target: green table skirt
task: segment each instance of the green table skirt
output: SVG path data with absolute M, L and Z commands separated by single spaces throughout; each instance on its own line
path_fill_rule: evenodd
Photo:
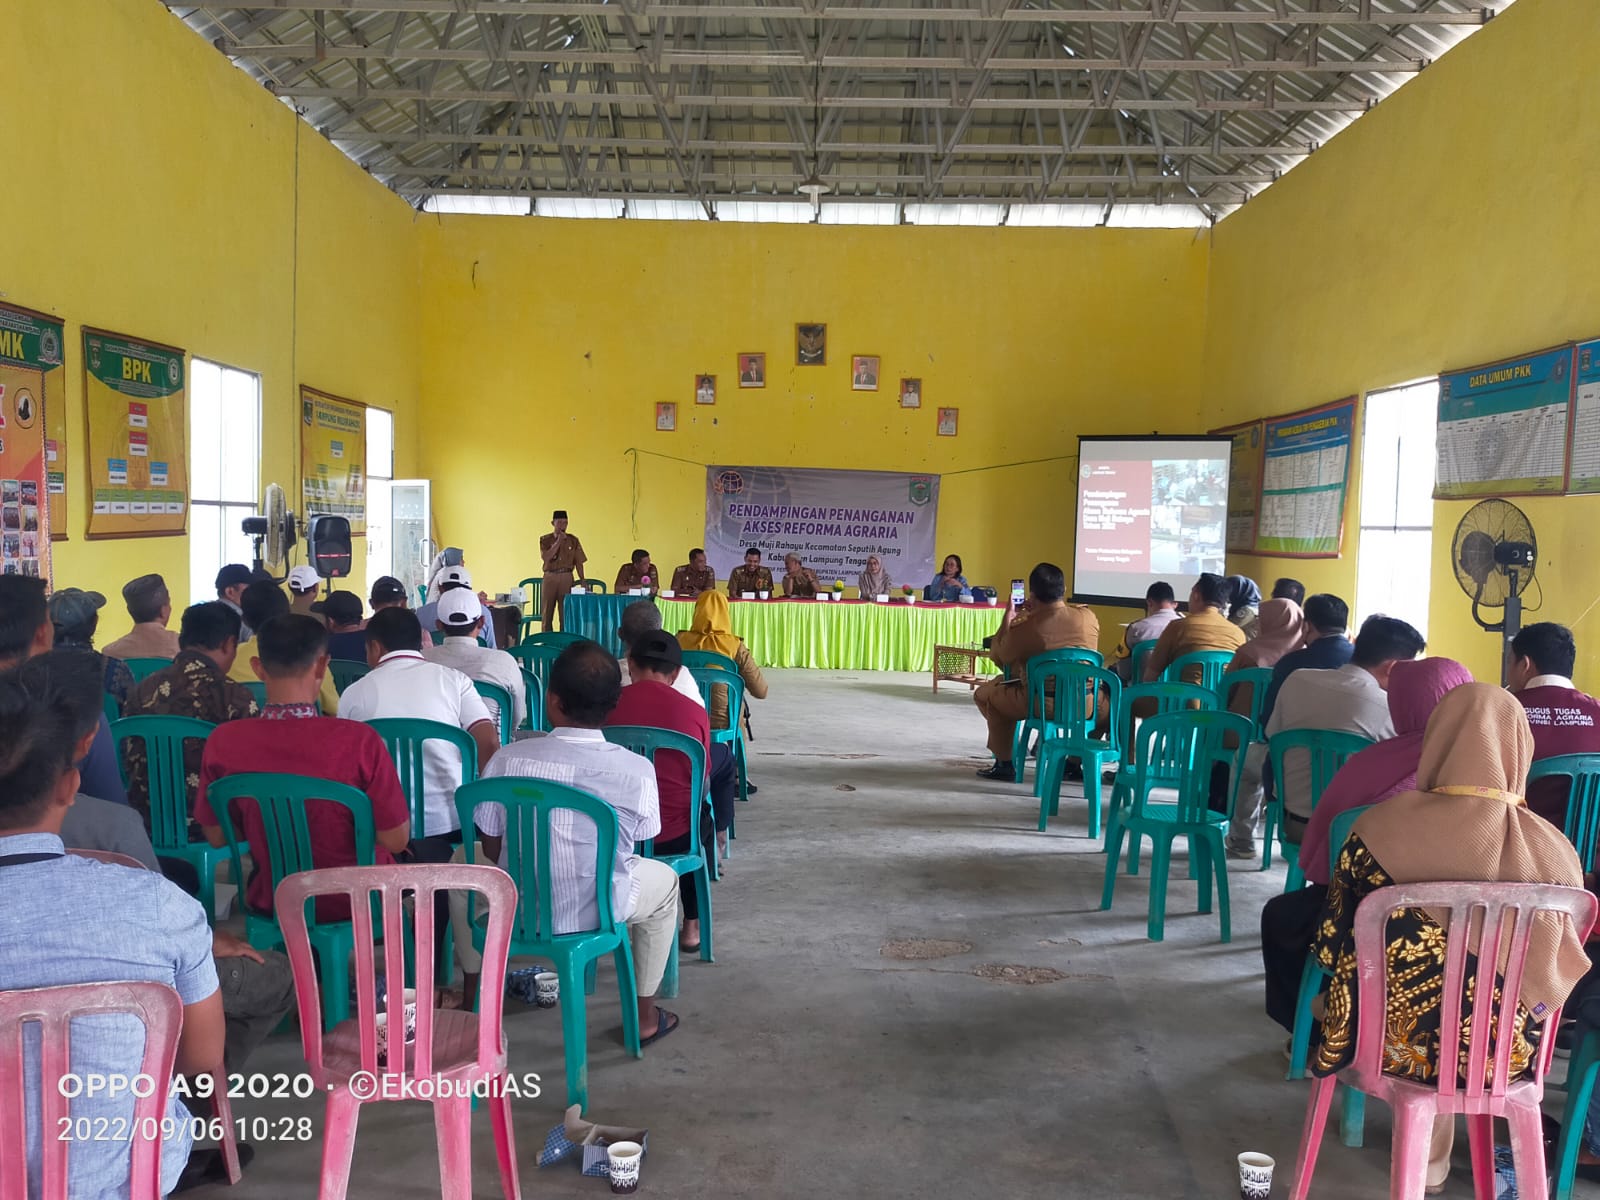
M 979 643 L 998 629 L 1000 610 L 986 605 L 934 605 L 851 601 L 732 601 L 732 625 L 760 666 L 922 672 L 932 670 L 935 645 L 962 645 Z M 692 622 L 693 602 L 658 599 L 665 629 L 674 633 L 687 629 Z M 993 673 L 992 663 L 980 659 L 978 670 Z M 568 606 L 591 598 L 575 597 L 567 599 Z

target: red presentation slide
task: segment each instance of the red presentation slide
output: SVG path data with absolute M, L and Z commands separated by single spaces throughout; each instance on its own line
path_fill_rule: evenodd
M 1076 542 L 1076 564 L 1079 578 L 1107 573 L 1147 574 L 1150 569 L 1153 463 L 1148 461 L 1095 462 L 1084 466 L 1085 475 L 1080 481 L 1079 525 Z

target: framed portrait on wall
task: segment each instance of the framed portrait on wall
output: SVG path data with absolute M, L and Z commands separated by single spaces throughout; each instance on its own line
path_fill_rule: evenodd
M 878 387 L 880 364 L 879 355 L 857 355 L 852 357 L 852 390 L 877 391 Z
M 676 431 L 676 413 L 677 405 L 673 402 L 660 402 L 655 405 L 656 430 L 666 432 Z
M 796 325 L 796 365 L 826 365 L 826 324 L 818 323 L 802 323 Z
M 900 382 L 899 397 L 900 407 L 910 409 L 921 408 L 921 380 L 917 378 L 901 378 Z
M 765 353 L 739 353 L 738 358 L 739 384 L 740 388 L 763 388 L 765 384 Z
M 953 437 L 958 435 L 958 408 L 939 408 L 937 418 L 937 435 Z
M 700 374 L 695 376 L 695 403 L 699 405 L 714 405 L 716 401 L 716 375 Z

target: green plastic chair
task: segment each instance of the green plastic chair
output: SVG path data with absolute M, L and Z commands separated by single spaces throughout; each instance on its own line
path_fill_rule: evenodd
M 682 752 L 689 760 L 693 783 L 690 810 L 691 845 L 697 841 L 706 800 L 707 764 L 705 749 L 697 739 L 681 732 L 646 726 L 617 725 L 604 729 L 606 739 L 654 761 L 660 752 Z M 679 854 L 656 855 L 652 839 L 638 844 L 637 850 L 643 857 L 656 859 L 671 867 L 679 877 L 693 874 L 702 925 L 700 959 L 713 963 L 713 927 L 710 885 L 715 865 L 699 850 Z M 679 988 L 679 964 L 678 943 L 674 938 L 660 994 L 664 998 L 677 997 Z
M 456 749 L 460 756 L 462 785 L 478 778 L 477 744 L 470 734 L 456 726 L 430 720 L 414 718 L 375 718 L 367 722 L 382 738 L 394 762 L 410 809 L 413 838 L 426 836 L 426 744 L 430 741 L 444 742 Z
M 150 675 L 172 665 L 173 660 L 169 658 L 155 657 L 138 657 L 124 660 L 132 675 L 135 683 L 141 682 Z
M 1286 1078 L 1290 1080 L 1304 1080 L 1309 1050 L 1310 1035 L 1313 1024 L 1313 1000 L 1322 991 L 1323 979 L 1327 977 L 1314 955 L 1308 954 L 1302 974 L 1291 1040 L 1290 1065 Z M 1372 806 L 1366 805 L 1347 810 L 1334 817 L 1329 827 L 1329 860 L 1330 878 L 1337 869 L 1338 860 L 1355 821 Z
M 1212 910 L 1211 882 L 1214 875 L 1222 943 L 1232 940 L 1224 834 L 1232 810 L 1249 737 L 1249 720 L 1235 713 L 1186 710 L 1146 718 L 1137 731 L 1131 808 L 1125 815 L 1114 814 L 1108 832 L 1109 847 L 1101 910 L 1112 907 L 1123 835 L 1128 835 L 1136 843 L 1147 835 L 1152 841 L 1152 865 L 1147 932 L 1150 941 L 1163 941 L 1167 889 L 1172 843 L 1178 836 L 1186 836 L 1199 881 L 1198 912 L 1208 913 Z M 1229 767 L 1231 780 L 1225 812 L 1212 811 L 1209 804 L 1212 769 L 1219 764 Z M 1155 801 L 1150 794 L 1154 788 L 1177 775 L 1177 802 Z
M 507 651 L 533 682 L 529 685 L 529 728 L 549 731 L 549 727 L 544 700 L 553 663 L 568 644 L 584 640 L 573 635 L 555 634 L 536 634 Z M 551 641 L 556 637 L 566 638 L 566 641 Z
M 589 594 L 608 595 L 608 588 L 604 581 L 580 578 L 574 581 L 574 587 L 584 587 Z
M 1267 810 L 1264 835 L 1267 845 L 1264 851 L 1262 870 L 1270 864 L 1271 842 L 1275 830 L 1280 838 L 1280 850 L 1288 866 L 1284 892 L 1294 891 L 1305 885 L 1304 875 L 1298 863 L 1298 846 L 1283 840 L 1285 812 L 1282 792 L 1285 756 L 1291 751 L 1304 751 L 1310 756 L 1310 805 L 1313 810 L 1332 778 L 1350 757 L 1372 744 L 1372 740 L 1357 734 L 1326 730 L 1297 729 L 1280 732 L 1268 739 L 1268 756 L 1276 793 Z
M 230 807 L 233 802 L 254 801 L 260 813 L 266 842 L 265 859 L 252 851 L 255 870 L 270 870 L 273 892 L 287 875 L 314 869 L 306 804 L 312 800 L 342 806 L 352 819 L 356 866 L 374 866 L 375 838 L 370 798 L 350 785 L 312 777 L 274 773 L 249 773 L 225 777 L 208 784 L 207 797 L 224 833 L 235 879 L 239 881 L 247 941 L 257 950 L 280 949 L 285 943 L 275 915 L 256 913 L 245 902 L 241 850 Z M 349 963 L 354 944 L 351 921 L 318 922 L 313 914 L 308 918 L 311 942 L 321 967 L 324 1029 L 330 1030 L 349 1016 Z
M 107 723 L 113 725 L 122 718 L 121 708 L 113 694 L 105 693 L 103 697 L 102 710 Z
M 547 632 L 539 631 L 531 634 L 518 645 L 556 647 L 558 652 L 569 645 L 589 640 L 581 635 L 563 631 L 553 631 Z
M 681 654 L 682 666 L 691 669 L 716 669 L 738 675 L 739 669 L 734 659 L 714 651 L 683 650 Z
M 483 681 L 474 681 L 474 688 L 481 697 L 495 706 L 498 713 L 498 732 L 499 744 L 503 746 L 509 744 L 512 739 L 514 707 L 511 695 L 505 688 L 491 682 Z
M 371 668 L 366 661 L 334 658 L 330 660 L 328 669 L 332 677 L 337 695 L 341 696 L 352 683 L 370 673 Z
M 267 694 L 265 682 L 258 680 L 243 682 L 243 686 L 250 692 L 256 703 L 258 710 L 264 710 L 267 704 Z
M 1173 660 L 1162 673 L 1161 682 L 1185 682 L 1183 675 L 1184 670 L 1198 667 L 1201 672 L 1200 686 L 1213 690 L 1217 689 L 1227 668 L 1234 655 L 1234 651 L 1196 651 Z
M 535 675 L 525 667 L 520 667 L 520 671 L 523 681 L 527 716 L 519 728 L 525 730 L 546 728 L 545 713 L 545 694 L 544 687 Z
M 114 721 L 110 727 L 125 785 L 128 780 L 124 742 L 135 739 L 141 743 L 145 754 L 151 840 L 158 855 L 182 859 L 193 866 L 200 878 L 200 900 L 211 922 L 216 920 L 214 880 L 217 866 L 228 859 L 228 850 L 211 846 L 203 840 L 190 841 L 191 806 L 184 759 L 185 743 L 191 740 L 205 741 L 216 725 L 199 719 L 172 715 L 140 715 Z
M 1265 732 L 1262 717 L 1268 690 L 1273 672 L 1271 668 L 1245 668 L 1225 673 L 1217 688 L 1223 708 L 1227 709 L 1235 689 L 1242 687 L 1250 688 L 1250 719 L 1254 728 L 1252 742 L 1265 741 Z
M 1014 734 L 1012 759 L 1017 783 L 1025 782 L 1026 763 L 1033 736 L 1037 734 L 1041 748 L 1045 741 L 1059 733 L 1058 723 L 1045 717 L 1044 693 L 1037 693 L 1030 687 L 1028 714 L 1017 726 Z M 1031 682 L 1034 670 L 1065 663 L 1082 663 L 1098 667 L 1103 665 L 1102 656 L 1096 651 L 1077 648 L 1065 648 L 1039 653 L 1026 661 L 1024 673 Z
M 1055 736 L 1041 742 L 1035 790 L 1040 800 L 1038 831 L 1046 831 L 1048 817 L 1059 813 L 1060 792 L 1068 758 L 1080 758 L 1088 811 L 1088 837 L 1099 838 L 1101 834 L 1101 782 L 1104 765 L 1118 757 L 1117 721 L 1111 721 L 1106 739 L 1093 737 L 1099 693 L 1105 690 L 1111 714 L 1121 709 L 1122 683 L 1114 672 L 1082 662 L 1065 662 L 1029 667 L 1030 709 L 1041 708 L 1047 691 L 1057 697 Z M 1081 714 L 1070 706 L 1064 721 L 1060 697 L 1081 697 Z
M 743 732 L 743 712 L 745 701 L 745 686 L 742 676 L 715 668 L 690 668 L 708 713 L 712 710 L 714 688 L 721 687 L 727 690 L 728 729 L 711 729 L 711 740 L 713 744 L 721 742 L 730 744 L 733 748 L 739 784 L 739 800 L 748 802 L 745 740 Z
M 1600 1029 L 1590 1028 L 1572 1053 L 1566 1076 L 1566 1096 L 1556 1154 L 1557 1162 L 1552 1200 L 1572 1200 L 1576 1167 L 1589 1107 L 1600 1068 Z M 1546 1036 L 1554 1036 L 1553 1030 L 1547 1027 Z
M 531 588 L 531 593 L 528 593 L 529 598 L 524 601 L 523 607 L 525 612 L 533 612 L 536 620 L 541 609 L 542 599 L 542 576 L 532 576 L 519 581 L 517 586 L 519 590 Z
M 587 1109 L 588 1093 L 586 1006 L 588 968 L 608 953 L 614 958 L 621 1004 L 625 1047 L 633 1057 L 642 1057 L 634 966 L 626 924 L 612 912 L 611 889 L 618 834 L 616 811 L 603 801 L 572 787 L 527 777 L 499 777 L 471 783 L 457 790 L 456 805 L 463 830 L 472 830 L 478 804 L 499 803 L 506 811 L 502 864 L 518 886 L 519 899 L 509 950 L 510 956 L 535 956 L 552 960 L 559 980 L 568 1103 Z M 593 930 L 557 934 L 554 930 L 551 862 L 552 818 L 557 811 L 574 814 L 566 820 L 587 819 L 595 825 L 594 896 L 598 919 Z M 484 932 L 468 899 L 474 943 L 481 951 Z M 468 862 L 476 861 L 477 838 L 464 836 Z
M 1160 639 L 1148 639 L 1135 644 L 1130 649 L 1130 679 L 1133 684 L 1143 683 L 1143 669 L 1145 661 Z
M 1572 754 L 1551 757 L 1535 762 L 1528 775 L 1528 783 L 1548 777 L 1569 777 L 1571 782 L 1564 832 L 1577 851 L 1586 873 L 1594 871 L 1600 834 L 1600 754 Z
M 1120 812 L 1126 811 L 1131 803 L 1135 744 L 1135 709 L 1145 700 L 1154 705 L 1154 715 L 1189 710 L 1215 711 L 1220 707 L 1216 693 L 1194 684 L 1155 682 L 1126 687 L 1121 692 L 1121 707 L 1115 710 L 1115 737 L 1122 757 L 1112 790 L 1104 851 L 1110 851 L 1110 824 Z M 1136 873 L 1138 841 L 1132 847 L 1131 864 Z M 1155 786 L 1176 787 L 1176 777 Z M 1154 770 L 1156 765 L 1150 764 L 1146 770 Z

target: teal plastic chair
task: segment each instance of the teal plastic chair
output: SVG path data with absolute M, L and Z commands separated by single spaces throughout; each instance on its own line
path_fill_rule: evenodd
M 503 746 L 509 744 L 512 739 L 514 707 L 511 695 L 505 688 L 491 682 L 483 681 L 474 681 L 474 688 L 481 697 L 495 706 L 498 713 L 498 720 L 497 724 L 499 744 Z
M 1583 1132 L 1600 1067 L 1600 1030 L 1589 1029 L 1571 1055 L 1565 1082 L 1566 1097 L 1562 1112 L 1560 1137 L 1557 1142 L 1555 1179 L 1552 1200 L 1572 1200 L 1576 1168 Z M 1554 1028 L 1546 1029 L 1546 1036 L 1554 1037 Z
M 150 675 L 172 665 L 172 659 L 159 657 L 138 657 L 124 660 L 130 671 L 136 683 L 141 682 Z
M 531 589 L 531 592 L 525 593 L 528 597 L 524 602 L 524 611 L 533 613 L 536 621 L 541 610 L 542 598 L 542 576 L 534 576 L 522 579 L 517 586 L 519 590 Z
M 617 814 L 606 802 L 574 788 L 528 777 L 499 777 L 471 783 L 457 790 L 456 805 L 463 830 L 472 830 L 478 804 L 501 804 L 506 814 L 502 864 L 518 886 L 519 899 L 509 950 L 510 957 L 535 956 L 552 961 L 559 978 L 568 1103 L 587 1109 L 588 1085 L 586 1002 L 588 969 L 607 953 L 613 956 L 621 1002 L 625 1048 L 633 1057 L 642 1057 L 634 966 L 626 924 L 612 912 L 611 887 L 618 834 Z M 594 897 L 598 918 L 593 930 L 558 934 L 554 931 L 551 860 L 552 818 L 556 812 L 569 813 L 568 822 L 584 817 L 595 825 Z M 484 932 L 468 898 L 474 943 L 481 951 Z M 469 862 L 476 860 L 477 838 L 464 837 Z
M 1136 842 L 1147 835 L 1153 844 L 1147 932 L 1150 941 L 1163 941 L 1168 877 L 1173 840 L 1180 836 L 1188 837 L 1191 860 L 1197 864 L 1199 885 L 1198 912 L 1212 911 L 1211 881 L 1214 875 L 1222 943 L 1232 940 L 1228 880 L 1223 837 L 1232 809 L 1249 737 L 1249 720 L 1231 712 L 1185 710 L 1149 717 L 1137 729 L 1131 807 L 1125 815 L 1114 815 L 1108 833 L 1109 848 L 1101 910 L 1112 907 L 1122 840 L 1125 834 Z M 1219 764 L 1229 768 L 1231 781 L 1225 812 L 1213 811 L 1209 805 L 1212 768 Z M 1151 792 L 1176 775 L 1177 802 L 1154 801 Z
M 620 745 L 654 762 L 658 754 L 664 752 L 683 753 L 689 760 L 693 783 L 690 812 L 691 844 L 698 840 L 703 808 L 706 802 L 707 764 L 705 749 L 696 738 L 675 731 L 652 727 L 619 725 L 607 727 L 604 732 L 607 741 Z M 713 962 L 713 927 L 710 884 L 715 863 L 700 850 L 668 855 L 656 855 L 652 839 L 639 844 L 636 851 L 644 857 L 656 859 L 671 867 L 679 877 L 693 875 L 700 914 L 701 928 L 700 959 Z M 679 984 L 678 939 L 674 939 L 660 994 L 664 998 L 677 997 Z
M 371 668 L 365 661 L 334 658 L 330 660 L 328 668 L 337 694 L 341 696 L 352 683 L 370 673 Z
M 545 713 L 545 691 L 543 685 L 535 675 L 523 666 L 520 670 L 523 682 L 527 715 L 520 727 L 524 730 L 546 728 Z
M 1300 1080 L 1305 1078 L 1310 1036 L 1313 1023 L 1313 1004 L 1327 977 L 1314 955 L 1308 954 L 1302 975 L 1297 1002 L 1290 1051 L 1290 1065 L 1286 1078 L 1290 1080 Z M 1350 809 L 1334 817 L 1329 827 L 1329 862 L 1330 878 L 1336 869 L 1339 857 L 1356 820 L 1372 806 L 1368 805 Z
M 580 578 L 574 581 L 574 586 L 585 588 L 589 594 L 608 595 L 608 588 L 604 581 Z
M 108 724 L 114 724 L 122 718 L 121 708 L 113 694 L 105 693 L 103 697 L 102 708 L 103 714 Z
M 557 652 L 569 645 L 589 640 L 581 635 L 563 631 L 533 632 L 523 641 L 519 642 L 519 646 L 552 646 L 557 648 Z
M 285 943 L 275 915 L 257 913 L 245 903 L 241 851 L 250 849 L 247 842 L 242 848 L 229 807 L 234 803 L 254 802 L 259 810 L 266 842 L 266 861 L 252 852 L 255 870 L 269 870 L 273 891 L 289 875 L 314 868 L 306 806 L 309 801 L 337 804 L 349 812 L 353 825 L 355 865 L 374 866 L 375 838 L 371 803 L 366 795 L 350 785 L 294 774 L 248 773 L 221 778 L 208 785 L 207 798 L 224 832 L 235 880 L 239 880 L 247 941 L 258 950 L 281 949 Z M 308 917 L 311 944 L 320 962 L 324 1029 L 330 1030 L 349 1016 L 349 963 L 354 944 L 351 921 L 323 922 Z
M 1268 690 L 1273 672 L 1271 668 L 1245 668 L 1239 670 L 1229 671 L 1224 674 L 1217 688 L 1223 708 L 1227 708 L 1236 689 L 1246 687 L 1250 689 L 1250 708 L 1249 717 L 1254 728 L 1252 742 L 1265 741 L 1264 723 L 1262 717 Z
M 1217 689 L 1234 655 L 1234 651 L 1196 651 L 1173 660 L 1162 672 L 1161 682 L 1185 682 L 1183 674 L 1186 669 L 1199 667 L 1202 675 L 1199 685 L 1213 691 Z
M 572 635 L 550 634 L 536 634 L 507 651 L 532 681 L 527 681 L 529 708 L 529 728 L 549 731 L 549 727 L 544 700 L 553 663 L 568 643 L 584 640 Z M 557 637 L 568 638 L 565 642 L 548 640 Z
M 718 669 L 738 676 L 739 669 L 734 659 L 714 651 L 681 650 L 682 666 L 691 669 Z
M 1101 837 L 1101 785 L 1103 767 L 1120 756 L 1116 719 L 1110 722 L 1106 738 L 1093 737 L 1099 694 L 1106 692 L 1110 714 L 1118 713 L 1122 706 L 1122 680 L 1112 671 L 1083 662 L 1063 662 L 1029 667 L 1030 709 L 1042 708 L 1045 693 L 1056 696 L 1056 736 L 1041 742 L 1035 790 L 1040 800 L 1038 830 L 1046 832 L 1048 817 L 1059 814 L 1060 791 L 1068 758 L 1081 760 L 1087 809 L 1088 837 Z M 1082 697 L 1075 709 L 1072 697 Z M 1060 700 L 1069 698 L 1065 710 Z
M 383 740 L 395 764 L 402 789 L 410 809 L 413 838 L 426 836 L 426 746 L 429 741 L 445 742 L 459 752 L 461 764 L 461 784 L 473 782 L 478 778 L 477 744 L 468 733 L 453 725 L 419 718 L 376 718 L 366 722 Z
M 1120 766 L 1113 785 L 1104 850 L 1110 851 L 1110 823 L 1118 814 L 1127 810 L 1131 805 L 1135 743 L 1135 708 L 1145 707 L 1144 701 L 1154 706 L 1153 715 L 1189 710 L 1215 711 L 1220 707 L 1216 693 L 1192 684 L 1155 682 L 1132 686 L 1122 690 L 1120 707 L 1115 712 L 1116 737 L 1121 755 Z M 1171 778 L 1154 786 L 1177 787 L 1176 778 Z M 1136 870 L 1138 841 L 1134 842 L 1131 864 Z M 1154 771 L 1157 764 L 1147 764 L 1147 771 Z
M 1280 838 L 1280 849 L 1288 867 L 1284 892 L 1294 891 L 1305 885 L 1304 875 L 1298 863 L 1298 846 L 1283 840 L 1285 813 L 1282 793 L 1285 757 L 1291 752 L 1306 752 L 1310 759 L 1310 804 L 1312 812 L 1333 777 L 1349 758 L 1372 744 L 1372 740 L 1357 734 L 1326 730 L 1299 729 L 1280 732 L 1268 739 L 1268 758 L 1277 793 L 1268 806 L 1264 835 L 1268 845 L 1263 856 L 1263 870 L 1269 860 L 1271 840 L 1275 830 Z
M 216 725 L 190 717 L 170 715 L 140 715 L 114 721 L 110 727 L 125 785 L 128 779 L 124 742 L 134 739 L 141 743 L 145 755 L 151 841 L 158 855 L 182 859 L 193 866 L 200 878 L 200 900 L 211 922 L 216 920 L 214 880 L 217 866 L 229 858 L 227 849 L 213 847 L 203 840 L 190 841 L 190 800 L 184 758 L 185 743 L 194 739 L 204 743 Z
M 1145 661 L 1160 639 L 1148 639 L 1135 644 L 1130 649 L 1130 676 L 1132 684 L 1139 684 L 1143 682 L 1143 670 Z
M 256 703 L 258 710 L 264 710 L 267 704 L 267 696 L 266 685 L 262 680 L 244 681 L 243 686 L 250 692 Z
M 732 745 L 737 771 L 740 801 L 748 801 L 745 740 L 743 730 L 743 712 L 745 701 L 745 686 L 742 676 L 712 667 L 690 668 L 708 713 L 712 710 L 714 688 L 725 687 L 727 695 L 728 729 L 711 729 L 711 743 L 727 743 Z
M 1017 783 L 1025 782 L 1026 763 L 1034 734 L 1038 736 L 1040 746 L 1059 732 L 1058 724 L 1053 720 L 1045 717 L 1044 693 L 1036 694 L 1030 685 L 1028 715 L 1017 725 L 1014 736 L 1012 757 Z M 1043 652 L 1028 659 L 1024 667 L 1024 674 L 1031 682 L 1034 670 L 1065 663 L 1080 663 L 1098 667 L 1103 665 L 1103 659 L 1098 651 L 1076 648 L 1063 648 Z
M 1577 851 L 1586 873 L 1595 870 L 1598 843 L 1600 843 L 1600 754 L 1572 754 L 1547 758 L 1534 763 L 1528 775 L 1528 783 L 1548 777 L 1569 777 L 1571 782 L 1564 832 Z

